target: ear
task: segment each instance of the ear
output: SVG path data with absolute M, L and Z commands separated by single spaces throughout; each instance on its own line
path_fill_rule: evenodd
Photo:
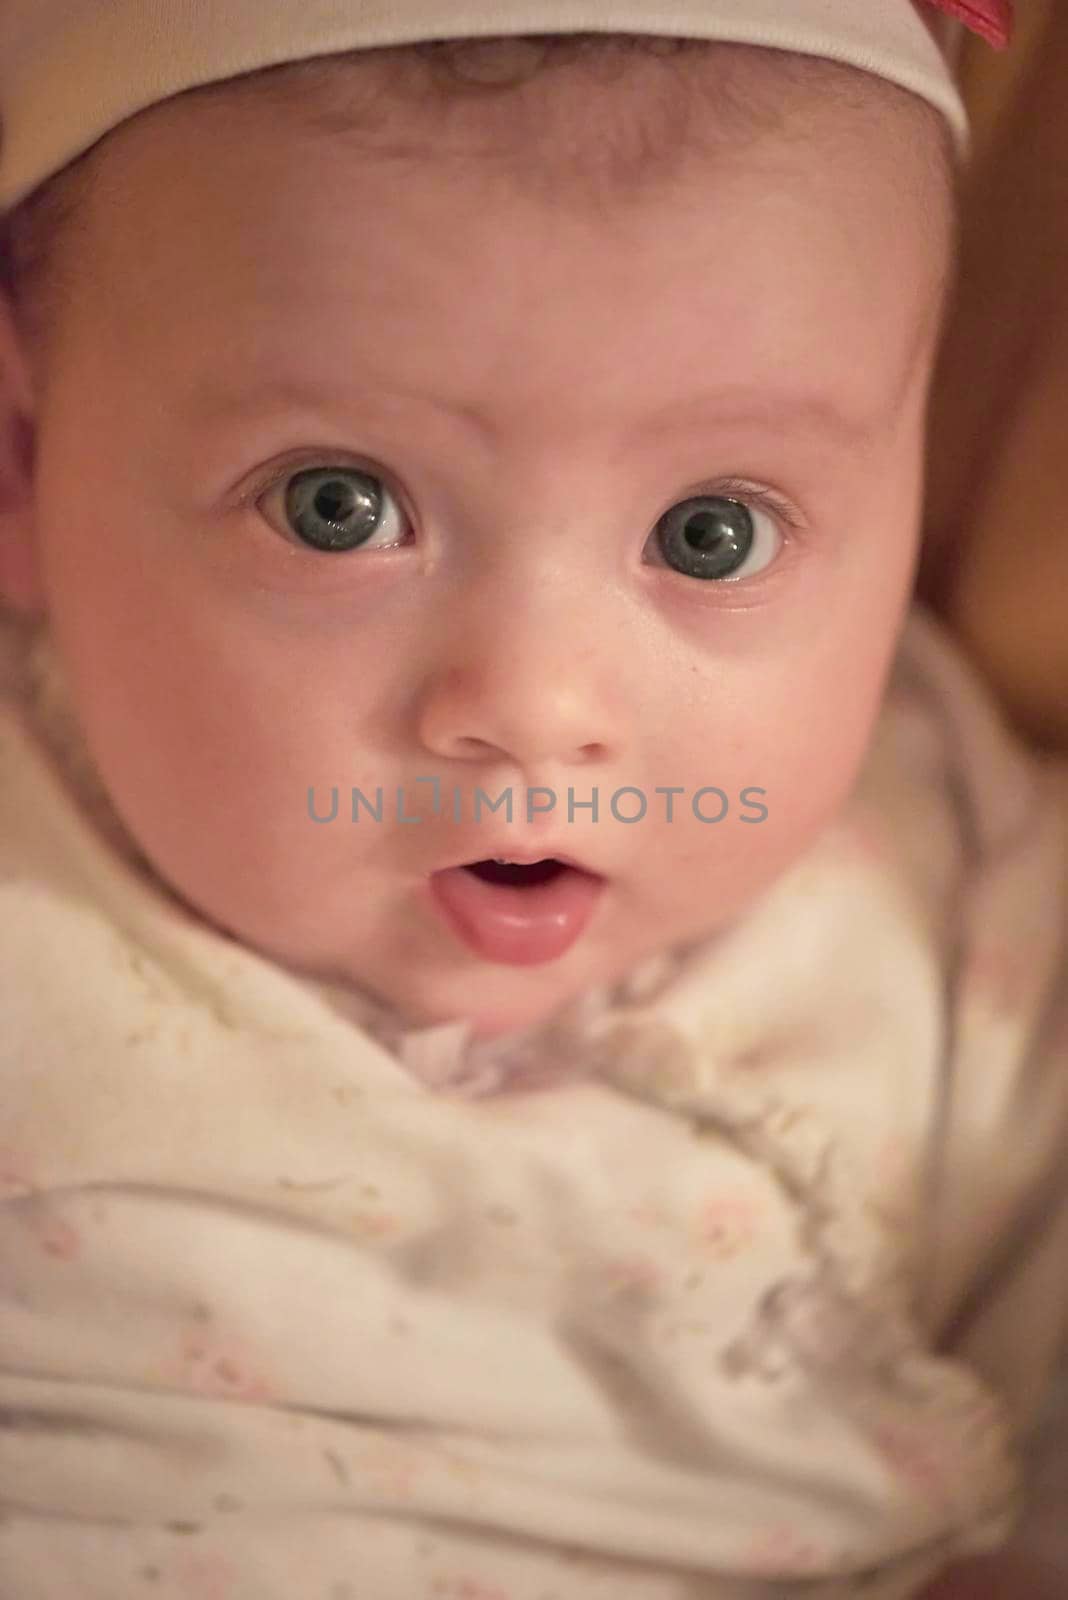
M 0 602 L 32 617 L 44 615 L 45 603 L 37 560 L 35 506 L 36 409 L 31 371 L 9 299 L 0 291 Z

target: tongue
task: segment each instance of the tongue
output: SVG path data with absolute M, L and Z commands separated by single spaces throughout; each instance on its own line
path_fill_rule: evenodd
M 481 870 L 489 865 L 497 874 L 511 870 L 488 863 L 449 869 L 434 874 L 429 882 L 434 898 L 452 929 L 476 954 L 495 962 L 518 965 L 533 965 L 559 958 L 577 941 L 591 918 L 604 885 L 604 879 L 552 862 L 536 864 L 525 870 L 527 886 L 487 881 Z M 531 881 L 530 872 L 540 872 L 544 881 Z

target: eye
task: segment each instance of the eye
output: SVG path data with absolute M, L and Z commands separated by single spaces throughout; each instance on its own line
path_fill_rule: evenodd
M 304 545 L 321 552 L 343 553 L 375 542 L 375 548 L 387 548 L 399 542 L 405 527 L 404 516 L 391 493 L 376 475 L 352 466 L 315 465 L 276 480 L 256 502 L 275 528 L 279 523 L 267 515 L 268 504 L 281 500 L 281 533 L 295 535 Z
M 762 503 L 762 497 L 754 491 L 747 502 L 724 494 L 708 494 L 689 498 L 672 507 L 658 522 L 653 533 L 664 559 L 680 574 L 703 580 L 736 581 L 756 575 L 773 561 L 783 540 L 772 511 Z

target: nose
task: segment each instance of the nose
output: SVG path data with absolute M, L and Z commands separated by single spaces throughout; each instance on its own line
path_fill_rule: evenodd
M 452 612 L 423 683 L 418 715 L 419 735 L 425 748 L 442 758 L 493 765 L 506 762 L 522 770 L 528 781 L 545 780 L 549 769 L 605 762 L 617 756 L 624 736 L 626 693 L 620 670 L 626 646 L 605 618 L 592 619 L 589 595 L 580 610 L 574 593 L 565 596 L 566 584 L 558 579 L 521 586 L 488 584 Z

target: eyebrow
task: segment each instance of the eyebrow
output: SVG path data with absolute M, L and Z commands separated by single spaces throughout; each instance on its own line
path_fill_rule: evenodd
M 827 436 L 846 446 L 855 447 L 868 441 L 885 419 L 883 415 L 851 414 L 822 394 L 816 393 L 728 388 L 674 402 L 656 415 L 655 423 L 664 431 L 691 418 L 744 429 L 788 427 Z M 885 415 L 896 414 L 896 404 Z
M 789 428 L 831 438 L 850 449 L 869 441 L 877 429 L 897 411 L 905 386 L 885 415 L 852 415 L 821 393 L 771 392 L 752 387 L 726 386 L 718 390 L 675 400 L 639 425 L 642 432 L 668 432 L 684 424 L 729 426 L 736 429 Z M 177 407 L 181 420 L 212 428 L 262 420 L 294 410 L 321 411 L 324 401 L 323 391 L 291 376 L 281 375 L 243 392 L 222 392 L 206 387 L 196 388 Z M 461 420 L 484 437 L 491 437 L 496 430 L 475 407 L 412 392 L 391 390 L 389 399 L 401 405 L 412 400 Z M 366 411 L 394 410 L 376 402 L 374 388 L 370 386 L 359 402 Z

